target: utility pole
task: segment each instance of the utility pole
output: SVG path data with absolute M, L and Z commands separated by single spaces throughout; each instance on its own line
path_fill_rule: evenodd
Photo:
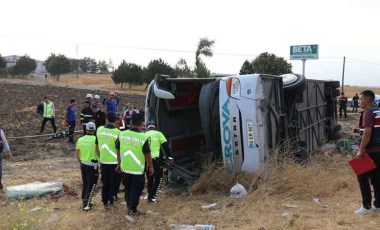
M 343 61 L 343 65 L 342 78 L 342 82 L 341 93 L 344 93 L 344 81 L 345 67 L 345 57 L 344 55 Z
M 76 70 L 76 78 L 80 77 L 78 76 L 79 68 L 78 51 L 78 45 L 76 45 L 76 65 L 77 63 Z

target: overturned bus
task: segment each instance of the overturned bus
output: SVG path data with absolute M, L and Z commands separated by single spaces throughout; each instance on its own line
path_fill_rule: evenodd
M 328 81 L 305 79 L 303 75 L 289 74 L 278 76 L 259 74 L 239 75 L 217 78 L 170 78 L 169 76 L 157 74 L 148 89 L 145 108 L 145 125 L 155 124 L 157 128 L 165 134 L 173 150 L 176 163 L 190 170 L 198 169 L 206 159 L 222 159 L 229 174 L 243 171 L 248 172 L 255 172 L 266 160 L 269 152 L 285 139 L 292 139 L 296 144 L 295 153 L 302 159 L 306 159 L 327 140 L 340 138 L 340 126 L 336 124 L 336 97 L 340 94 L 338 89 L 340 85 L 339 81 Z

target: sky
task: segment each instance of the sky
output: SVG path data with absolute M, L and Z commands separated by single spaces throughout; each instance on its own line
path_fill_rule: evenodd
M 319 60 L 306 60 L 305 72 L 306 78 L 342 80 L 343 57 L 346 57 L 344 81 L 345 85 L 371 86 L 380 86 L 380 1 L 374 0 L 238 0 L 231 1 L 191 0 L 106 0 L 3 0 L 1 4 L 0 54 L 4 56 L 11 55 L 27 55 L 38 60 L 45 60 L 52 53 L 65 55 L 72 58 L 90 57 L 99 60 L 111 60 L 116 68 L 123 59 L 146 67 L 150 60 L 160 58 L 174 66 L 180 58 L 184 58 L 190 67 L 194 67 L 196 47 L 200 39 L 205 37 L 215 41 L 213 58 L 202 58 L 211 72 L 237 74 L 245 60 L 252 60 L 261 53 L 268 52 L 284 58 L 293 65 L 293 73 L 302 73 L 302 60 L 289 61 L 290 46 L 297 45 L 319 44 Z

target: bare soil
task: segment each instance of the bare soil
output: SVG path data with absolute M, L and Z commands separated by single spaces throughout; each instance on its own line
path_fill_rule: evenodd
M 94 211 L 85 214 L 81 209 L 80 196 L 62 196 L 58 200 L 47 197 L 22 201 L 7 200 L 4 191 L 0 193 L 1 210 L 0 215 L 0 229 L 169 229 L 171 224 L 212 224 L 221 229 L 379 229 L 379 212 L 365 217 L 357 217 L 352 212 L 360 206 L 360 194 L 355 176 L 347 163 L 353 153 L 335 151 L 331 154 L 323 153 L 317 155 L 308 166 L 292 165 L 283 165 L 268 175 L 267 180 L 260 184 L 248 187 L 249 195 L 243 200 L 230 200 L 228 188 L 237 181 L 226 183 L 223 187 L 210 189 L 205 194 L 198 194 L 187 192 L 175 195 L 165 191 L 160 195 L 158 204 L 149 204 L 142 199 L 140 206 L 141 211 L 151 210 L 155 213 L 137 218 L 135 223 L 127 223 L 123 216 L 127 207 L 119 203 L 115 210 L 105 211 L 101 204 L 98 191 L 94 198 L 95 206 Z M 0 126 L 5 132 L 10 142 L 13 158 L 3 161 L 3 185 L 8 186 L 17 185 L 39 181 L 61 181 L 72 188 L 80 195 L 81 181 L 79 166 L 74 157 L 74 146 L 67 143 L 67 139 L 54 139 L 46 142 L 47 137 L 37 137 L 23 138 L 23 136 L 35 136 L 39 131 L 42 118 L 36 111 L 36 107 L 44 95 L 50 96 L 57 109 L 57 125 L 62 121 L 65 106 L 72 97 L 78 99 L 77 112 L 79 112 L 86 93 L 98 94 L 102 97 L 106 96 L 111 87 L 94 84 L 82 86 L 66 87 L 66 83 L 45 82 L 41 80 L 25 81 L 0 79 Z M 356 126 L 359 114 L 349 113 L 349 119 L 342 121 L 343 138 L 352 138 L 352 128 Z M 122 105 L 129 101 L 133 102 L 138 108 L 143 107 L 145 95 L 130 94 L 120 90 L 119 95 Z M 213 186 L 217 186 L 217 181 L 224 183 L 225 174 L 219 172 L 215 175 L 206 175 L 204 179 L 212 181 Z M 204 210 L 201 206 L 216 202 L 219 206 L 214 210 Z M 51 133 L 52 129 L 50 123 L 46 123 L 45 133 Z M 242 177 L 235 179 L 244 184 L 250 185 Z M 320 198 L 320 204 L 312 199 Z M 41 208 L 37 211 L 29 211 L 34 208 Z M 124 195 L 119 193 L 120 199 Z

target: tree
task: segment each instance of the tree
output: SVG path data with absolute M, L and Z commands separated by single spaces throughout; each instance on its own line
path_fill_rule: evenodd
M 113 73 L 111 77 L 115 84 L 121 84 L 121 88 L 122 88 L 124 83 L 128 83 L 130 89 L 132 84 L 141 84 L 142 82 L 142 69 L 139 65 L 132 63 L 127 63 L 124 59 L 121 64 L 119 66 Z
M 251 62 L 250 63 L 247 59 L 243 64 L 240 70 L 240 73 L 238 74 L 250 74 L 254 73 L 254 70 L 252 65 Z
M 0 68 L 6 68 L 6 62 L 5 58 L 2 57 L 0 53 Z
M 174 70 L 175 74 L 175 77 L 182 78 L 187 78 L 191 77 L 191 70 L 187 65 L 187 63 L 185 59 L 181 58 L 182 59 L 179 59 L 176 65 Z
M 108 67 L 109 67 L 105 60 L 99 60 L 97 65 L 98 67 L 99 73 L 103 74 L 104 73 L 109 73 L 109 71 Z
M 21 76 L 23 78 L 29 74 L 36 69 L 37 65 L 34 59 L 31 58 L 27 55 L 23 55 L 25 56 L 19 57 L 21 58 L 17 61 L 15 66 L 14 67 L 14 71 L 15 75 Z
M 64 55 L 60 54 L 56 55 L 52 53 L 47 59 L 45 62 L 45 66 L 47 70 L 52 76 L 56 78 L 57 81 L 59 81 L 59 78 L 61 74 L 63 74 L 71 72 L 73 70 L 72 67 L 70 60 Z
M 98 67 L 97 63 L 95 59 L 91 59 L 89 63 L 90 72 L 93 73 L 97 73 L 98 71 Z
M 147 67 L 148 68 L 144 68 L 143 75 L 143 83 L 147 83 L 146 84 L 145 90 L 148 87 L 149 83 L 153 80 L 155 75 L 158 74 L 163 74 L 171 76 L 175 75 L 175 72 L 173 68 L 167 63 L 160 58 L 159 59 L 153 60 L 150 61 Z
M 247 68 L 246 60 L 243 65 L 240 71 L 240 73 L 259 73 L 266 74 L 279 75 L 292 72 L 292 65 L 285 60 L 285 59 L 281 57 L 277 57 L 273 54 L 271 54 L 266 52 L 261 54 L 253 60 L 250 64 L 250 68 Z
M 210 73 L 207 68 L 204 62 L 202 61 L 200 56 L 202 55 L 206 57 L 212 57 L 213 55 L 212 48 L 215 42 L 214 40 L 208 40 L 208 38 L 201 38 L 196 51 L 195 56 L 195 72 L 198 78 L 204 78 L 209 77 Z

